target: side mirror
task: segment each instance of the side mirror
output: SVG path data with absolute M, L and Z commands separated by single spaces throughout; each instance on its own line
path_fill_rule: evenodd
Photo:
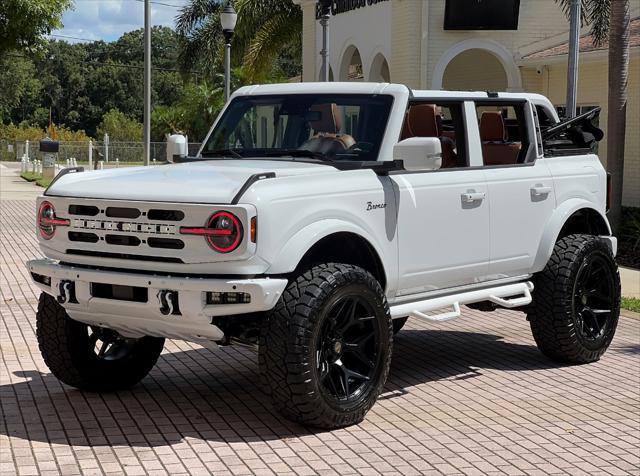
M 177 157 L 183 158 L 187 156 L 187 147 L 186 136 L 178 134 L 174 134 L 167 137 L 167 148 L 166 146 L 167 161 L 171 163 L 174 162 L 174 158 Z
M 394 160 L 402 160 L 406 170 L 439 170 L 442 164 L 442 148 L 440 140 L 434 137 L 413 137 L 401 141 L 394 146 L 393 155 Z

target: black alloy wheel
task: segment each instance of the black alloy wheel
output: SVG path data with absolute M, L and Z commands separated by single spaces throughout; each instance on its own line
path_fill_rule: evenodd
M 316 367 L 323 390 L 332 398 L 338 401 L 353 401 L 363 394 L 374 379 L 378 361 L 381 355 L 380 346 L 381 342 L 379 326 L 375 325 L 373 308 L 369 303 L 357 295 L 348 295 L 340 298 L 327 309 L 316 343 Z
M 583 262 L 578 271 L 575 284 L 573 307 L 577 333 L 588 346 L 598 346 L 603 337 L 607 335 L 612 322 L 611 316 L 614 308 L 615 284 L 614 272 L 609 264 L 605 255 L 595 254 Z

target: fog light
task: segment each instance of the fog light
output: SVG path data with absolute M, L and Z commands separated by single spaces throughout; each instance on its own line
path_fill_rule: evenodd
M 251 303 L 251 296 L 249 293 L 237 292 L 206 292 L 206 304 L 209 305 L 234 304 L 246 304 Z

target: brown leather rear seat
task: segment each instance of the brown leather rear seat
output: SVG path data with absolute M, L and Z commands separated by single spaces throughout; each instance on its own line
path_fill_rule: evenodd
M 483 159 L 485 165 L 499 165 L 516 164 L 522 145 L 518 142 L 507 142 L 506 131 L 503 117 L 500 112 L 487 111 L 482 113 L 480 123 L 480 134 L 482 143 Z

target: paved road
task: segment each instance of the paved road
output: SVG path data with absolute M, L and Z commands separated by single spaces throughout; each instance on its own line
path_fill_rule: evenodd
M 545 359 L 536 349 L 523 314 L 510 311 L 488 313 L 466 310 L 461 319 L 439 325 L 413 320 L 397 337 L 391 374 L 383 396 L 361 425 L 333 432 L 318 432 L 290 423 L 274 412 L 259 388 L 255 353 L 231 347 L 214 352 L 179 341 L 169 341 L 154 371 L 133 390 L 107 395 L 86 394 L 62 385 L 50 374 L 39 354 L 33 326 L 38 292 L 30 283 L 23 262 L 40 254 L 33 237 L 33 201 L 4 201 L 1 208 L 0 274 L 0 475 L 8 474 L 265 474 L 572 474 L 640 474 L 640 318 L 623 316 L 611 348 L 599 363 L 581 366 L 559 366 Z
M 19 177 L 20 173 L 20 163 L 14 162 L 0 162 L 0 201 L 15 200 L 33 200 L 41 193 L 43 189 L 32 183 L 26 181 Z

